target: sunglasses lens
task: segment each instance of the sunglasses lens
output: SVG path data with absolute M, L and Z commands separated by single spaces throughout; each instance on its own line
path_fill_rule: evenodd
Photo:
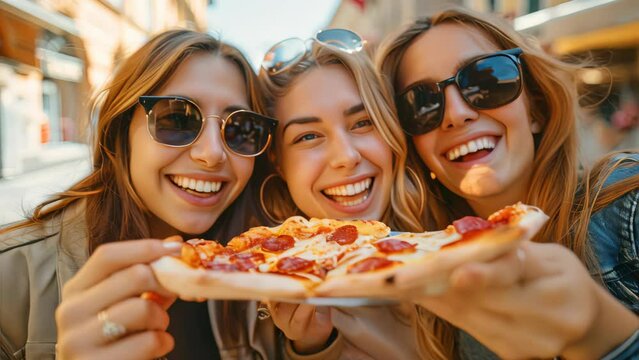
M 491 57 L 485 58 L 473 63 L 466 67 L 459 73 L 458 80 L 462 95 L 467 101 L 472 106 L 479 109 L 490 109 L 502 106 L 512 101 L 519 95 L 521 87 L 521 77 L 519 69 L 515 61 L 507 55 L 496 55 Z
M 436 91 L 432 86 L 424 84 L 422 85 L 416 85 L 402 95 L 398 97 L 397 104 L 398 114 L 402 128 L 408 135 L 420 135 L 428 132 L 438 127 L 441 122 L 442 116 L 442 111 L 441 94 Z
M 295 63 L 302 57 L 303 57 L 306 51 L 306 45 L 301 39 L 291 38 L 282 41 L 273 46 L 266 54 L 262 62 L 262 68 L 270 74 L 276 74 L 287 68 L 291 64 Z
M 224 128 L 224 140 L 229 148 L 238 154 L 247 156 L 256 155 L 263 151 L 268 144 L 271 127 L 270 123 L 268 119 L 258 114 L 246 111 L 240 111 L 233 114 L 226 122 Z
M 192 143 L 197 137 L 201 130 L 203 122 L 202 116 L 199 110 L 192 104 L 184 100 L 178 99 L 162 99 L 155 104 L 149 113 L 148 119 L 148 124 L 149 130 L 153 138 L 157 141 L 164 144 L 174 146 L 183 146 Z
M 355 33 L 349 30 L 343 29 L 329 29 L 320 31 L 316 35 L 316 39 L 321 43 L 339 48 L 341 50 L 349 52 L 359 51 L 362 49 L 363 45 L 362 39 Z

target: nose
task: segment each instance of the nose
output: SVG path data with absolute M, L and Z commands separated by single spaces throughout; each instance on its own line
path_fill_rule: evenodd
M 330 158 L 329 165 L 334 168 L 352 168 L 356 166 L 360 163 L 362 157 L 353 140 L 346 134 L 339 134 L 330 143 L 331 149 L 329 153 Z
M 202 133 L 195 143 L 191 145 L 190 154 L 191 158 L 196 162 L 208 168 L 213 168 L 226 161 L 227 157 L 226 148 L 224 145 L 221 134 L 221 120 L 217 117 L 207 117 L 204 126 Z
M 441 125 L 443 130 L 450 129 L 462 126 L 469 122 L 476 120 L 479 116 L 478 111 L 470 106 L 463 98 L 458 87 L 454 84 L 449 84 L 453 86 L 447 86 L 443 91 L 443 96 L 445 96 L 444 118 Z

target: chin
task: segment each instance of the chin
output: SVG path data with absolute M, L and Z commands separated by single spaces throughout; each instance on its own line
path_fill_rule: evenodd
M 213 227 L 214 223 L 210 221 L 197 222 L 181 221 L 178 225 L 177 223 L 176 229 L 182 233 L 196 236 L 202 234 L 206 232 Z
M 478 178 L 473 178 L 469 179 L 463 179 L 459 186 L 459 195 L 465 198 L 468 197 L 481 197 L 492 196 L 499 193 L 504 189 L 500 186 L 500 182 L 497 180 L 492 178 L 488 179 L 484 178 L 476 179 Z

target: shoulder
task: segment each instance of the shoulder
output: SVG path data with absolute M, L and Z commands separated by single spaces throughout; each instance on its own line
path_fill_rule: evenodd
M 615 242 L 633 248 L 636 255 L 639 235 L 639 229 L 637 225 L 639 221 L 639 153 L 635 152 L 622 152 L 608 156 L 595 166 L 599 175 L 603 178 L 603 186 L 601 190 L 594 189 L 603 203 L 599 207 L 595 202 L 595 211 L 590 220 L 589 228 L 591 235 L 600 238 L 614 238 Z M 633 177 L 630 183 L 625 183 L 620 187 L 615 185 Z
M 597 211 L 591 219 L 595 224 L 602 221 L 606 224 L 600 224 L 608 228 L 618 228 L 628 226 L 627 230 L 622 232 L 623 237 L 632 239 L 638 236 L 637 231 L 639 231 L 633 224 L 639 223 L 639 152 L 623 152 L 614 154 L 606 158 L 598 166 L 604 167 L 601 173 L 605 178 L 603 182 L 603 191 L 599 194 L 604 198 L 610 198 L 612 199 Z M 630 183 L 625 183 L 622 187 L 618 187 L 613 190 L 612 187 L 630 178 L 633 178 Z M 607 189 L 612 190 L 609 195 L 603 195 Z
M 604 182 L 604 188 L 623 180 L 636 175 L 639 175 L 639 152 L 624 152 L 620 153 L 617 153 L 608 157 L 604 160 L 611 169 L 611 171 Z
M 53 218 L 39 223 L 34 223 L 28 224 L 22 227 L 12 228 L 10 227 L 15 224 L 10 224 L 0 229 L 0 254 L 8 253 L 12 250 L 38 243 L 58 234 L 60 229 L 60 217 L 57 216 Z
M 612 195 L 613 199 L 593 214 L 588 227 L 590 242 L 598 260 L 602 277 L 609 290 L 627 306 L 635 312 L 639 312 L 639 281 L 636 280 L 639 273 L 639 179 L 623 186 L 612 189 L 613 186 L 639 174 L 639 153 L 619 153 L 607 159 L 608 169 L 602 172 L 608 175 L 604 183 L 604 190 L 600 194 L 603 199 Z M 612 190 L 609 194 L 604 195 L 606 189 Z
M 34 222 L 18 227 L 13 227 L 16 223 L 0 226 L 0 255 L 6 254 L 16 249 L 29 248 L 35 246 L 53 237 L 62 238 L 68 238 L 70 234 L 74 238 L 78 237 L 77 229 L 86 230 L 86 225 L 81 215 L 84 211 L 84 205 L 81 203 L 70 205 L 59 214 L 55 215 L 48 219 L 38 222 Z

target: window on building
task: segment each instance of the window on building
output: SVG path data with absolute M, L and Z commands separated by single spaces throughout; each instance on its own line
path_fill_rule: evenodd
M 528 0 L 528 13 L 536 12 L 537 11 L 541 10 L 541 0 Z
M 47 136 L 43 135 L 43 142 L 59 142 L 63 141 L 63 127 L 61 115 L 61 102 L 60 93 L 57 85 L 54 81 L 48 80 L 43 80 L 42 89 L 43 111 L 46 116 L 46 122 L 43 126 L 43 131 L 48 132 Z

